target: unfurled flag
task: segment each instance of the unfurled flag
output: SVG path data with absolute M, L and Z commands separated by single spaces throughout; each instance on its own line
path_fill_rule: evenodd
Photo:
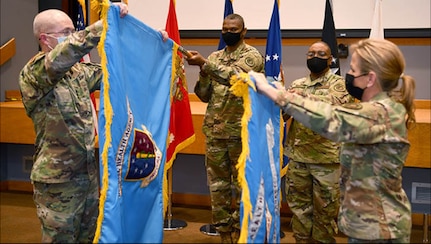
M 369 38 L 378 39 L 384 39 L 384 30 L 382 22 L 382 13 L 381 4 L 382 0 L 375 0 L 374 14 L 373 17 L 371 29 Z
M 284 83 L 283 77 L 282 62 L 282 53 L 281 36 L 281 32 L 279 16 L 279 0 L 274 0 L 274 5 L 267 36 L 266 50 L 265 59 L 265 74 L 268 80 L 273 81 L 278 81 Z M 286 174 L 287 170 L 287 165 L 288 161 L 287 158 L 285 160 L 281 160 L 281 175 L 282 177 Z M 285 128 L 284 123 L 282 123 L 282 127 Z M 285 133 L 283 128 L 283 134 Z
M 180 67 L 179 59 L 177 55 L 178 45 L 170 39 L 163 43 L 161 34 L 130 15 L 120 18 L 118 6 L 110 4 L 109 0 L 103 0 L 101 11 L 104 28 L 98 48 L 100 53 L 103 78 L 101 93 L 99 120 L 100 176 L 100 198 L 99 213 L 94 243 L 163 243 L 164 213 L 167 205 L 163 200 L 164 190 L 163 186 L 166 182 L 165 171 L 166 152 L 169 126 L 171 87 L 175 81 L 176 69 Z
M 188 93 L 184 65 L 182 58 L 182 54 L 178 52 L 178 57 L 181 64 L 181 68 L 177 69 L 177 73 L 175 75 L 175 82 L 171 88 L 171 108 L 170 117 L 169 136 L 167 152 L 166 166 L 167 170 L 171 167 L 177 153 L 195 141 L 195 137 Z M 170 0 L 169 10 L 165 29 L 171 39 L 179 45 L 181 45 L 175 7 L 175 0 Z
M 330 47 L 333 58 L 331 65 L 331 69 L 333 73 L 340 75 L 340 66 L 338 56 L 338 47 L 335 29 L 334 18 L 333 20 L 332 1 L 330 0 L 326 0 L 324 22 L 322 34 L 322 41 L 326 42 L 329 46 Z
M 244 113 L 241 122 L 242 130 L 241 134 L 242 142 L 242 152 L 238 160 L 238 179 L 242 189 L 240 211 L 240 226 L 241 224 L 240 237 L 238 243 L 280 243 L 280 181 L 280 160 L 281 156 L 280 137 L 280 108 L 269 98 L 257 92 L 254 84 L 246 73 L 240 73 L 239 79 L 233 78 L 234 83 L 231 89 L 234 94 L 243 98 Z
M 234 0 L 225 0 L 224 15 L 223 20 L 229 15 L 234 13 L 233 8 L 232 1 Z M 226 45 L 226 44 L 223 39 L 221 34 L 220 33 L 220 37 L 218 49 L 219 50 L 223 49 Z

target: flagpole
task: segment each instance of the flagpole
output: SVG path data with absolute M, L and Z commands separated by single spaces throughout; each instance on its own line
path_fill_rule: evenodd
M 181 150 L 181 148 L 190 145 L 195 139 L 191 113 L 187 90 L 183 84 L 187 84 L 185 78 L 185 73 L 182 60 L 178 63 L 183 74 L 174 77 L 175 80 L 172 83 L 183 97 L 183 99 L 179 99 L 175 94 L 172 94 L 170 119 L 169 128 L 169 134 L 176 139 L 169 143 L 167 148 L 166 167 L 170 167 L 167 170 L 167 188 L 168 193 L 167 214 L 164 226 L 164 230 L 173 230 L 180 229 L 188 225 L 186 222 L 182 220 L 172 219 L 172 186 L 173 182 L 172 178 L 173 170 L 173 162 L 175 159 L 177 152 Z M 180 35 L 178 27 L 178 23 L 175 10 L 175 0 L 170 0 L 168 14 L 165 29 L 172 41 L 180 45 Z M 189 58 L 193 55 L 186 50 L 182 46 L 179 46 L 179 50 Z
M 187 226 L 187 224 L 185 221 L 176 219 L 172 219 L 172 172 L 172 168 L 173 167 L 169 168 L 167 172 L 168 176 L 167 185 L 168 183 L 168 198 L 167 215 L 167 219 L 165 219 L 164 228 L 164 230 L 176 230 L 181 229 Z
M 90 23 L 90 13 L 91 9 L 90 2 L 92 0 L 85 0 L 86 15 L 85 18 L 85 26 L 88 26 Z

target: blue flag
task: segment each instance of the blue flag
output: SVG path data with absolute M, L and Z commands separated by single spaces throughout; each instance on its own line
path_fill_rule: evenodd
M 163 186 L 166 182 L 165 168 L 166 152 L 170 114 L 170 88 L 180 59 L 176 57 L 178 45 L 170 40 L 163 42 L 159 32 L 147 26 L 130 15 L 120 18 L 118 6 L 110 5 L 106 0 L 102 9 L 102 18 L 105 26 L 99 45 L 102 68 L 104 73 L 101 93 L 99 119 L 100 175 L 101 183 L 100 210 L 94 242 L 107 243 L 161 243 L 163 239 L 164 211 L 165 207 Z
M 272 100 L 261 94 L 257 93 L 254 84 L 250 79 L 248 74 L 241 73 L 240 78 L 231 88 L 233 93 L 237 96 L 242 96 L 244 103 L 244 114 L 242 118 L 242 130 L 241 134 L 242 142 L 242 152 L 238 161 L 238 179 L 242 189 L 240 212 L 240 221 L 241 227 L 239 243 L 280 243 L 280 237 L 280 163 L 281 147 L 280 140 L 281 136 L 280 131 L 280 109 Z
M 267 37 L 266 49 L 265 60 L 265 75 L 269 81 L 279 81 L 284 84 L 283 74 L 282 67 L 282 54 L 281 35 L 281 31 L 279 17 L 279 4 L 278 0 L 275 0 Z M 285 175 L 287 171 L 287 166 L 288 160 L 287 156 L 283 156 L 281 164 L 281 178 Z M 283 139 L 286 132 L 286 127 L 283 122 Z
M 225 0 L 224 16 L 223 19 L 227 16 L 234 13 L 233 8 L 232 1 L 234 0 Z M 223 49 L 226 45 L 226 44 L 223 39 L 220 33 L 220 37 L 218 49 L 219 50 Z
M 265 74 L 270 81 L 278 80 L 276 81 L 282 81 L 281 68 L 282 58 L 281 35 L 279 16 L 279 11 L 278 0 L 274 0 L 274 5 L 268 32 L 267 37 L 266 49 L 265 60 Z

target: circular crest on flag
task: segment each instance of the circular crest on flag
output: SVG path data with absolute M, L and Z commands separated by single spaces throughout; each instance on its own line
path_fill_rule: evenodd
M 151 135 L 144 125 L 144 130 L 134 129 L 134 140 L 133 145 L 130 152 L 130 158 L 126 175 L 124 180 L 133 181 L 142 180 L 141 187 L 146 187 L 150 182 L 156 178 L 159 169 L 161 164 L 162 154 L 153 139 Z

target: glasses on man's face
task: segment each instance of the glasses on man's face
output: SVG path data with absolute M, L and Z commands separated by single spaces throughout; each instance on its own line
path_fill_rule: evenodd
M 64 36 L 68 36 L 74 33 L 76 31 L 71 29 L 70 29 L 66 29 L 58 32 L 51 32 L 45 33 L 49 35 L 56 34 L 60 34 Z
M 308 58 L 312 58 L 316 56 L 322 58 L 327 58 L 328 56 L 328 54 L 324 51 L 316 51 L 318 52 L 312 51 L 310 51 L 306 53 L 306 55 Z

